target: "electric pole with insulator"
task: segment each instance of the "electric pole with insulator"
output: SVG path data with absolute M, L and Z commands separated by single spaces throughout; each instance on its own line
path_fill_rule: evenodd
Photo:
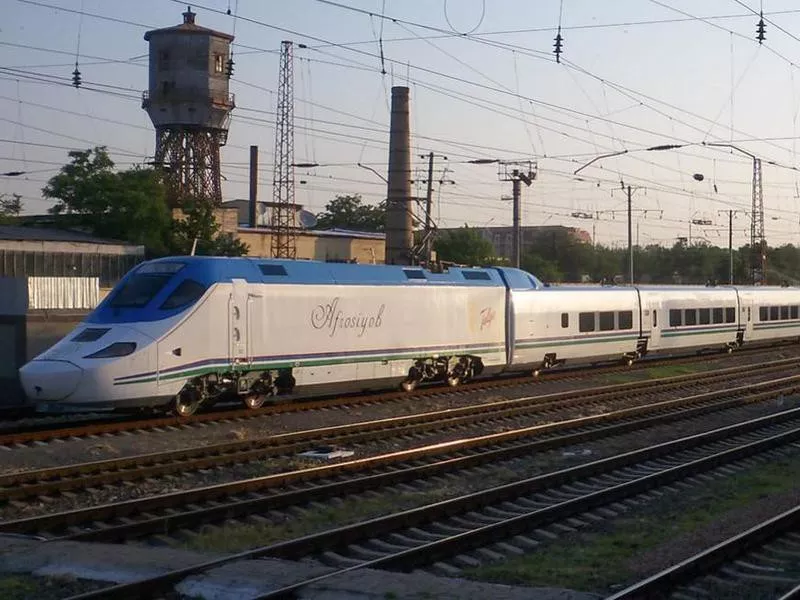
M 293 78 L 292 41 L 282 41 L 281 47 L 274 160 L 273 187 L 273 204 L 270 223 L 272 232 L 271 241 L 271 253 L 274 258 L 296 259 L 295 206 L 295 179 L 293 154 L 294 146 L 293 105 Z

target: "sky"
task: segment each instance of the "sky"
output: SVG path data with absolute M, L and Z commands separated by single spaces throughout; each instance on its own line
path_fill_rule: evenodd
M 729 211 L 733 211 L 734 246 L 749 242 L 753 195 L 753 156 L 761 160 L 766 240 L 771 245 L 800 244 L 800 162 L 797 151 L 800 74 L 800 6 L 789 0 L 340 0 L 205 0 L 191 5 L 197 24 L 234 35 L 234 73 L 230 83 L 236 100 L 227 145 L 222 148 L 223 199 L 247 198 L 249 145 L 259 145 L 259 198 L 271 200 L 280 44 L 283 39 L 294 42 L 295 163 L 318 163 L 317 167 L 296 169 L 296 201 L 317 214 L 338 194 L 360 194 L 366 203 L 379 203 L 386 194 L 391 86 L 410 88 L 414 195 L 424 196 L 428 152 L 436 153 L 433 218 L 439 227 L 510 225 L 512 183 L 502 180 L 502 165 L 470 163 L 476 160 L 518 161 L 536 168 L 536 180 L 522 191 L 522 225 L 562 225 L 586 229 L 599 244 L 623 247 L 627 242 L 627 187 L 631 187 L 634 244 L 671 246 L 680 237 L 727 247 Z M 25 214 L 43 214 L 53 203 L 41 197 L 41 189 L 68 159 L 67 152 L 104 145 L 120 170 L 152 160 L 156 135 L 140 98 L 148 83 L 146 30 L 178 25 L 188 4 L 171 0 L 0 0 L 0 173 L 23 171 L 25 175 L 0 175 L 0 194 L 22 194 Z M 84 83 L 78 90 L 70 84 L 76 60 Z M 559 25 L 563 42 L 559 62 L 552 50 Z M 755 37 L 762 10 L 766 37 L 761 45 Z

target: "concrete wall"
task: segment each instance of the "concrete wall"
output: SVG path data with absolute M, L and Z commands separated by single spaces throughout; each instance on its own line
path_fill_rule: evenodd
M 28 301 L 26 280 L 22 278 L 0 278 L 0 391 L 0 406 L 16 405 L 24 402 L 24 396 L 18 378 L 18 370 L 26 360 L 26 314 Z
M 345 236 L 327 236 L 323 233 L 305 231 L 297 234 L 297 258 L 301 259 L 325 261 L 346 261 L 355 260 L 361 264 L 382 264 L 384 260 L 385 248 L 385 243 L 383 239 L 349 237 Z M 271 231 L 263 229 L 239 228 L 236 237 L 249 246 L 249 256 L 271 257 Z

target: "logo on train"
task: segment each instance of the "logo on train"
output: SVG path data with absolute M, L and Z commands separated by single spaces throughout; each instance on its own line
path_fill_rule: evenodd
M 318 305 L 311 311 L 311 324 L 315 329 L 328 331 L 330 337 L 343 330 L 355 330 L 358 337 L 362 337 L 367 330 L 380 328 L 382 324 L 382 317 L 385 310 L 385 304 L 381 304 L 373 314 L 361 312 L 353 314 L 346 314 L 344 310 L 339 310 L 340 298 L 336 297 L 328 303 Z
M 490 307 L 488 307 L 481 310 L 480 314 L 481 322 L 480 329 L 482 330 L 490 326 L 494 319 L 496 315 L 495 310 Z

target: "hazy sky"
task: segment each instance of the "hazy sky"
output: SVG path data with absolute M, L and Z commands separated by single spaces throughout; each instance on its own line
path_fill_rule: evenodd
M 247 197 L 248 146 L 260 145 L 260 199 L 270 199 L 279 47 L 283 39 L 295 42 L 295 162 L 319 162 L 319 168 L 297 170 L 296 202 L 317 213 L 337 194 L 359 193 L 371 204 L 385 198 L 385 183 L 358 162 L 385 174 L 388 151 L 388 111 L 391 85 L 410 86 L 412 138 L 417 194 L 423 196 L 426 162 L 418 156 L 433 151 L 449 160 L 436 160 L 437 178 L 456 182 L 435 187 L 434 216 L 440 226 L 511 224 L 511 184 L 498 181 L 497 166 L 467 164 L 473 159 L 536 160 L 539 178 L 523 192 L 523 224 L 561 224 L 593 230 L 599 243 L 618 244 L 626 240 L 625 196 L 620 185 L 633 186 L 634 234 L 641 244 L 673 244 L 677 236 L 689 236 L 691 220 L 714 223 L 691 226 L 691 237 L 727 246 L 727 210 L 735 209 L 734 244 L 744 244 L 749 238 L 753 159 L 731 148 L 703 146 L 704 142 L 728 143 L 762 158 L 766 234 L 769 244 L 800 243 L 800 191 L 797 146 L 800 82 L 800 7 L 791 0 L 484 0 L 205 0 L 193 6 L 198 24 L 235 35 L 232 90 L 236 99 L 227 146 L 222 149 L 224 199 Z M 43 213 L 51 204 L 41 198 L 40 188 L 67 161 L 67 151 L 105 144 L 121 169 L 153 158 L 155 133 L 140 100 L 147 83 L 147 30 L 180 24 L 186 4 L 169 0 L 0 0 L 0 173 L 25 170 L 26 176 L 0 178 L 0 193 L 21 193 L 28 213 Z M 551 51 L 559 22 L 564 40 L 560 65 Z M 765 11 L 766 39 L 762 46 L 755 40 L 759 10 Z M 76 58 L 85 84 L 79 90 L 69 85 Z M 644 149 L 665 144 L 686 144 L 681 148 L 655 152 Z M 628 152 L 597 160 L 574 176 L 573 172 L 599 155 Z

